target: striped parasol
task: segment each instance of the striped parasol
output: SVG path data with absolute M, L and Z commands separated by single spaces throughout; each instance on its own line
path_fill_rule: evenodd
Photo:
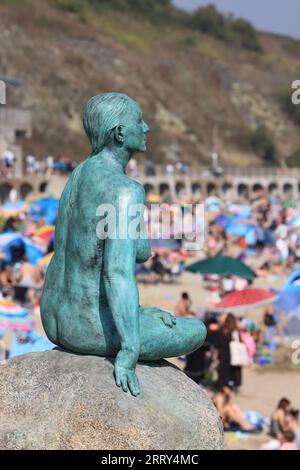
M 49 253 L 39 260 L 38 263 L 39 266 L 47 267 L 49 264 L 54 254 L 54 252 L 50 252 L 52 253 Z
M 54 234 L 55 230 L 55 226 L 53 225 L 45 225 L 41 227 L 40 227 L 36 230 L 35 235 L 42 239 L 44 241 L 48 243 L 51 239 Z
M 2 334 L 5 330 L 28 332 L 33 329 L 33 323 L 27 310 L 16 303 L 12 301 L 5 299 L 0 299 L 0 328 Z

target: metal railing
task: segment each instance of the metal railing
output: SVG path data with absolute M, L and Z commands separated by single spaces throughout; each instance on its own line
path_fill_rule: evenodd
M 229 166 L 227 167 L 223 167 L 223 172 L 220 174 L 220 178 L 256 178 L 260 179 L 267 178 L 272 178 L 276 179 L 285 177 L 298 178 L 300 179 L 300 169 L 296 168 L 289 168 L 283 169 L 276 167 L 235 167 Z M 170 173 L 166 170 L 166 166 L 162 165 L 154 165 L 154 175 L 147 175 L 144 167 L 139 167 L 139 177 L 146 178 L 176 177 L 177 178 L 181 177 L 184 178 L 185 176 L 200 179 L 215 179 L 215 176 L 208 167 L 203 167 L 199 165 L 192 165 L 185 171 L 179 172 L 174 169 L 174 172 Z

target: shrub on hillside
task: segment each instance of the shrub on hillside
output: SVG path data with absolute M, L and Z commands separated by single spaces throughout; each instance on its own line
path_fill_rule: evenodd
M 286 163 L 288 167 L 300 167 L 300 149 L 287 158 Z
M 250 145 L 255 153 L 267 162 L 272 163 L 276 162 L 276 148 L 270 135 L 268 131 L 265 126 L 261 125 L 251 133 L 250 138 Z
M 214 5 L 211 4 L 204 7 L 198 8 L 192 16 L 190 21 L 190 25 L 194 28 L 203 32 L 204 33 L 211 35 L 223 40 L 227 37 L 227 33 L 226 22 L 224 16 L 216 9 Z
M 254 27 L 248 21 L 241 19 L 233 19 L 230 24 L 230 29 L 232 33 L 234 40 L 240 44 L 243 48 L 257 52 L 262 52 L 262 48 L 259 41 L 258 34 Z

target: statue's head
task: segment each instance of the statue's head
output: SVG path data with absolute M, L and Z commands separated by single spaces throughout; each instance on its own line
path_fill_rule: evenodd
M 128 150 L 131 154 L 146 151 L 146 133 L 150 130 L 143 119 L 141 110 L 135 101 L 125 94 L 117 93 L 106 93 L 94 96 L 88 102 L 85 107 L 83 115 L 83 124 L 86 132 L 91 144 L 94 155 L 100 152 L 107 146 L 114 146 Z

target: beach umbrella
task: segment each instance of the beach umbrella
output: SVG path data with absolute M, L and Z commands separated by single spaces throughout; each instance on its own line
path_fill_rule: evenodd
M 23 238 L 23 243 L 25 248 L 25 252 L 27 257 L 30 264 L 36 265 L 40 259 L 44 256 L 44 253 L 33 243 L 31 239 L 24 237 Z
M 245 236 L 245 241 L 246 239 L 247 246 L 255 246 L 257 242 L 257 235 L 256 231 L 254 227 L 250 226 L 250 227 Z
M 155 203 L 160 203 L 161 199 L 160 195 L 156 194 L 148 194 L 147 197 L 147 201 L 150 203 L 157 204 Z
M 289 314 L 295 310 L 300 307 L 300 269 L 297 269 L 289 276 L 284 286 L 283 290 L 277 292 L 279 297 L 275 303 L 275 307 L 279 310 L 287 314 Z
M 10 250 L 11 247 L 15 247 L 21 245 L 23 245 L 23 238 L 21 233 L 15 232 L 4 232 L 0 233 L 0 247 L 2 251 L 4 254 L 4 259 L 7 263 L 11 262 L 12 258 L 12 254 Z
M 30 238 L 24 237 L 21 233 L 15 232 L 4 232 L 0 234 L 0 247 L 4 254 L 4 260 L 9 263 L 11 262 L 12 258 L 12 254 L 10 248 L 12 247 L 23 246 L 25 250 L 26 255 L 30 264 L 36 264 L 38 260 L 44 256 L 44 253 L 37 247 L 33 243 Z
M 232 292 L 224 296 L 220 302 L 214 305 L 213 310 L 218 313 L 232 313 L 251 308 L 256 308 L 274 302 L 277 298 L 277 294 L 263 289 L 256 289 L 248 288 L 246 289 Z
M 5 299 L 0 299 L 0 329 L 2 333 L 6 331 L 19 331 L 26 332 L 31 331 L 33 327 L 33 323 L 27 310 L 16 303 L 12 301 Z
M 294 289 L 286 289 L 278 292 L 278 298 L 274 305 L 275 305 L 276 309 L 277 309 L 287 314 L 288 314 L 300 306 L 300 289 L 298 289 L 298 291 Z
M 54 254 L 54 252 L 50 252 L 52 253 L 49 253 L 43 257 L 44 258 L 39 259 L 38 264 L 40 266 L 47 267 L 49 264 Z
M 12 203 L 11 202 L 7 202 L 2 205 L 0 209 L 0 216 L 7 218 L 17 216 L 25 212 L 29 209 L 29 206 L 24 202 L 25 201 L 19 200 Z
M 225 227 L 232 223 L 233 220 L 235 216 L 231 214 L 222 214 L 215 218 L 213 222 L 219 225 L 224 225 Z
M 232 223 L 225 228 L 227 234 L 234 236 L 241 237 L 245 237 L 247 234 L 253 227 L 254 226 L 250 225 L 239 223 Z
M 284 291 L 288 289 L 295 290 L 298 292 L 300 291 L 300 269 L 296 269 L 287 279 L 285 284 L 284 285 Z
M 234 204 L 230 205 L 228 210 L 229 212 L 230 213 L 240 218 L 247 218 L 251 216 L 252 215 L 252 211 L 249 206 L 240 204 Z
M 50 197 L 46 197 L 38 200 L 33 203 L 28 213 L 33 216 L 34 220 L 38 221 L 43 217 L 49 225 L 54 224 L 56 220 L 59 203 L 58 200 Z
M 36 230 L 35 235 L 37 236 L 47 243 L 49 243 L 49 242 L 54 235 L 55 230 L 55 226 L 53 225 L 45 225 L 41 227 L 40 227 Z
M 209 196 L 205 201 L 205 205 L 218 205 L 220 206 L 224 204 L 222 200 L 216 196 Z
M 233 258 L 224 256 L 218 256 L 199 261 L 186 267 L 186 270 L 190 272 L 204 274 L 202 275 L 211 274 L 217 274 L 221 276 L 228 276 L 233 275 L 244 278 L 248 279 L 252 279 L 256 277 L 256 274 L 251 269 L 238 259 Z
M 287 200 L 284 204 L 284 208 L 288 209 L 289 208 L 295 208 L 297 206 L 297 202 L 293 199 L 291 199 Z
M 209 212 L 215 213 L 218 212 L 223 205 L 224 204 L 222 200 L 219 198 L 215 196 L 209 196 L 205 201 L 205 210 Z

